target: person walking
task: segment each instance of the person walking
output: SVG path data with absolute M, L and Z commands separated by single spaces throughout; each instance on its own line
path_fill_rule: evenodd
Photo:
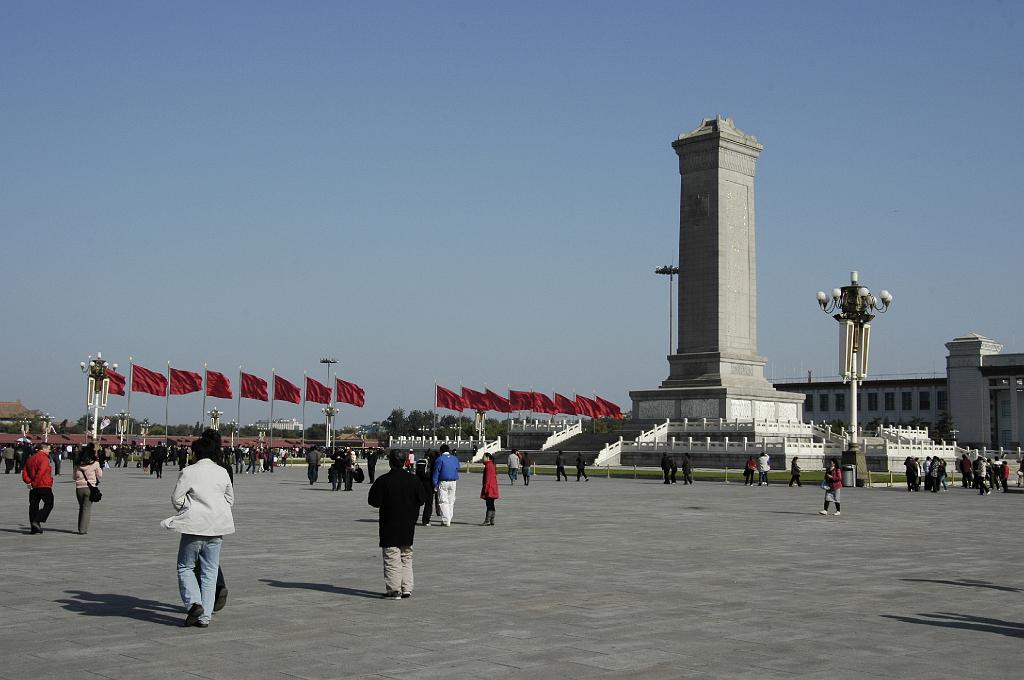
M 369 477 L 369 481 L 372 485 L 375 479 L 375 469 L 376 463 L 382 452 L 382 449 L 376 448 L 368 451 L 365 455 L 367 467 L 367 472 Z
M 161 521 L 161 527 L 181 533 L 177 558 L 177 572 L 180 595 L 188 611 L 183 625 L 205 628 L 209 625 L 215 608 L 216 590 L 223 536 L 235 533 L 232 510 L 234 500 L 232 484 L 228 473 L 216 459 L 219 452 L 213 438 L 201 437 L 191 444 L 196 461 L 181 471 L 171 498 L 172 505 L 178 514 Z M 197 579 L 195 571 L 198 562 L 200 575 Z
M 533 472 L 532 468 L 533 462 L 526 451 L 520 452 L 521 464 L 521 469 L 525 486 L 529 486 Z
M 680 467 L 682 471 L 684 484 L 693 485 L 693 478 L 692 474 L 693 468 L 692 461 L 688 452 L 684 452 L 682 455 L 682 459 Z
M 975 484 L 979 491 L 979 495 L 986 495 L 992 493 L 988 487 L 986 477 L 986 464 L 984 456 L 979 455 L 975 460 L 973 465 L 974 469 Z
M 78 520 L 78 535 L 87 535 L 91 517 L 92 496 L 92 487 L 98 486 L 102 475 L 102 470 L 97 459 L 94 447 L 91 443 L 85 446 L 80 454 L 73 471 L 73 477 L 75 484 L 75 492 L 79 507 Z
M 507 473 L 510 480 L 510 485 L 514 485 L 516 481 L 521 464 L 521 461 L 517 450 L 513 449 L 508 456 L 507 467 Z
M 500 496 L 499 492 L 496 468 L 492 454 L 488 452 L 484 454 L 484 467 L 482 477 L 482 488 L 480 496 L 485 502 L 485 518 L 482 525 L 487 526 L 487 525 L 494 526 L 495 522 L 495 502 Z M 524 469 L 524 479 L 525 477 L 525 467 Z
M 834 502 L 836 510 L 833 516 L 840 516 L 840 493 L 842 486 L 842 476 L 838 461 L 832 458 L 828 469 L 825 473 L 822 485 L 825 491 L 824 508 L 818 512 L 822 515 L 828 515 L 829 504 Z
M 333 491 L 337 491 L 341 489 L 343 480 L 342 473 L 345 457 L 343 452 L 335 450 L 332 456 L 332 463 L 328 470 L 328 476 Z
M 29 508 L 30 534 L 43 534 L 42 524 L 46 522 L 54 506 L 54 498 L 52 490 L 53 482 L 49 457 L 50 453 L 50 448 L 48 444 L 42 444 L 37 449 L 25 462 L 22 468 L 22 478 L 29 488 Z
M 581 475 L 585 481 L 589 482 L 589 478 L 585 471 L 586 463 L 582 456 L 582 453 L 578 451 L 575 463 L 576 469 L 576 481 L 579 482 Z
M 771 468 L 768 454 L 766 452 L 762 452 L 758 458 L 759 486 L 768 486 L 768 474 Z
M 347 448 L 344 454 L 342 471 L 345 489 L 345 491 L 353 491 L 354 472 L 356 461 L 355 453 L 351 448 Z
M 443 444 L 440 448 L 441 455 L 434 462 L 432 480 L 435 493 L 438 499 L 442 525 L 446 527 L 450 526 L 453 517 L 457 483 L 459 476 L 459 459 L 452 455 L 447 444 Z
M 321 456 L 321 451 L 316 446 L 310 447 L 306 454 L 307 468 L 307 476 L 309 485 L 313 485 L 318 479 Z
M 973 488 L 974 482 L 973 465 L 967 453 L 964 453 L 959 461 L 959 465 L 962 478 L 962 487 L 966 489 Z
M 568 481 L 568 477 L 565 470 L 565 463 L 563 451 L 558 450 L 555 458 L 556 472 L 556 481 Z
M 668 485 L 670 484 L 670 473 L 672 465 L 672 462 L 668 453 L 667 452 L 663 452 L 661 457 L 660 464 L 663 474 L 663 484 Z
M 3 454 L 2 452 L 4 467 L 4 474 L 10 474 L 15 465 L 15 449 L 9 444 L 3 448 Z
M 430 522 L 433 509 L 433 505 L 434 489 L 432 479 L 433 472 L 434 452 L 428 449 L 423 457 L 416 461 L 415 474 L 420 483 L 423 488 L 424 496 L 423 511 L 421 521 L 422 526 L 430 526 Z
M 908 492 L 912 492 L 916 490 L 917 484 L 917 466 L 912 457 L 907 457 L 904 462 L 907 487 Z
M 755 472 L 757 468 L 757 459 L 751 454 L 746 461 L 743 474 L 744 478 L 744 486 L 752 486 Z
M 802 487 L 801 478 L 801 469 L 798 462 L 798 457 L 794 457 L 791 463 L 791 478 L 789 482 L 789 486 L 792 487 L 795 483 L 798 487 Z
M 998 477 L 1001 482 L 1002 489 L 1004 493 L 1008 493 L 1008 482 L 1010 475 L 1010 467 L 1007 460 L 1004 459 L 998 471 Z
M 61 472 L 61 467 L 63 456 L 63 451 L 61 446 L 51 447 L 50 460 L 53 467 L 53 474 L 56 476 L 60 476 Z
M 379 542 L 382 552 L 385 587 L 384 599 L 395 600 L 411 597 L 414 585 L 413 560 L 413 545 L 416 522 L 419 512 L 419 506 L 425 503 L 425 496 L 421 482 L 404 471 L 405 455 L 393 449 L 388 456 L 390 471 L 379 478 L 372 484 L 368 493 L 368 505 L 379 509 Z

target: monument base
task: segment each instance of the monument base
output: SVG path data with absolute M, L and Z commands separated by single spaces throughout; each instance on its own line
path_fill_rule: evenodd
M 697 419 L 701 418 L 735 420 L 802 421 L 802 408 L 806 397 L 802 394 L 777 391 L 766 383 L 764 387 L 742 386 L 662 387 L 654 390 L 631 391 L 632 409 L 632 419 L 639 421 Z

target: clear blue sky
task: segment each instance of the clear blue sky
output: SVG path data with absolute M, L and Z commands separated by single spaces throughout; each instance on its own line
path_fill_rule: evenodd
M 367 388 L 366 409 L 343 409 L 343 423 L 376 421 L 394 407 L 430 408 L 434 383 L 600 393 L 628 407 L 628 390 L 653 387 L 667 375 L 667 282 L 652 269 L 673 261 L 677 250 L 679 177 L 670 141 L 708 116 L 726 114 L 765 144 L 757 179 L 760 348 L 774 377 L 833 372 L 837 325 L 817 310 L 814 292 L 844 284 L 851 268 L 873 289 L 889 288 L 897 298 L 893 311 L 874 325 L 874 373 L 944 371 L 944 341 L 975 330 L 1024 352 L 1024 325 L 1015 293 L 1022 245 L 1020 208 L 1024 143 L 1024 12 L 1017 2 L 836 3 L 570 2 L 297 3 L 0 2 L 0 225 L 5 253 L 0 397 L 73 418 L 85 409 L 79 361 L 98 350 L 124 366 L 130 353 L 144 366 L 238 371 L 321 374 L 318 357 L 333 353 L 341 362 L 339 373 Z M 171 421 L 197 420 L 200 396 L 172 399 Z M 163 418 L 163 400 L 141 394 L 131 405 L 139 417 Z M 243 421 L 263 416 L 262 405 L 245 402 Z M 280 403 L 274 415 L 298 417 L 298 407 Z

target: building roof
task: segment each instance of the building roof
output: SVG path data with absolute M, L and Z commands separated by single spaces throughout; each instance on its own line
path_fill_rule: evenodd
M 0 401 L 0 419 L 11 419 L 33 414 L 34 412 L 26 408 L 18 399 L 14 401 Z

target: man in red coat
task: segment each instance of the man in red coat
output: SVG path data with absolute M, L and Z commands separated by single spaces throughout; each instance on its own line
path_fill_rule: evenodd
M 36 452 L 28 458 L 22 472 L 22 478 L 29 488 L 29 516 L 31 529 L 30 534 L 42 534 L 41 524 L 46 522 L 54 505 L 54 497 L 52 491 L 53 481 L 50 464 L 50 447 L 46 444 L 37 447 Z M 42 509 L 38 508 L 42 502 Z

